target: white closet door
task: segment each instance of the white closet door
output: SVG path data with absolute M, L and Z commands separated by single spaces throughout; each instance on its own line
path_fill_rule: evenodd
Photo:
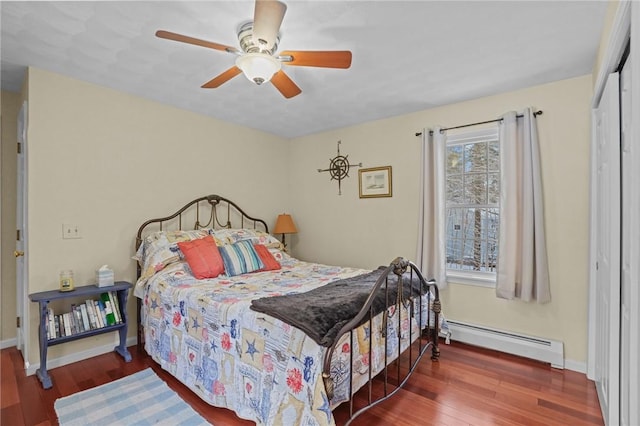
M 640 213 L 640 158 L 640 2 L 632 2 L 631 7 L 631 29 L 630 54 L 627 60 L 630 67 L 627 71 L 630 82 L 630 99 L 626 100 L 623 107 L 629 112 L 629 122 L 631 129 L 627 142 L 629 146 L 630 168 L 623 170 L 623 185 L 628 185 L 632 193 L 631 198 L 628 202 L 630 215 L 629 231 L 623 227 L 624 232 L 630 232 L 630 261 L 631 269 L 628 284 L 629 304 L 629 363 L 628 367 L 629 385 L 628 391 L 629 411 L 628 415 L 629 425 L 640 425 Z
M 596 249 L 597 261 L 595 301 L 596 311 L 596 345 L 595 378 L 599 398 L 606 425 L 619 425 L 619 398 L 620 302 L 620 129 L 619 102 L 619 73 L 614 73 L 609 76 L 599 105 L 595 112 L 596 150 L 596 213 Z
M 620 347 L 621 351 L 620 368 L 620 424 L 624 426 L 630 426 L 638 424 L 637 407 L 637 401 L 632 402 L 633 387 L 638 385 L 632 381 L 632 377 L 637 377 L 638 353 L 632 348 L 637 345 L 638 329 L 633 326 L 632 316 L 634 312 L 632 285 L 638 282 L 639 273 L 638 269 L 640 265 L 636 263 L 637 254 L 638 228 L 638 216 L 637 193 L 640 189 L 634 175 L 637 171 L 637 162 L 639 157 L 636 151 L 640 148 L 632 143 L 632 62 L 629 56 L 620 74 L 621 142 L 622 152 L 621 156 L 622 180 L 622 226 L 621 257 L 622 261 L 621 274 L 621 338 Z

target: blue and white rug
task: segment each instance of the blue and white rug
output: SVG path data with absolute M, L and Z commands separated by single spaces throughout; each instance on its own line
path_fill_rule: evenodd
M 61 426 L 112 425 L 134 425 L 138 426 L 155 425 L 182 425 L 189 426 L 210 425 L 207 421 L 203 418 L 185 402 L 162 380 L 157 376 L 150 367 L 130 376 L 56 400 L 54 406 Z

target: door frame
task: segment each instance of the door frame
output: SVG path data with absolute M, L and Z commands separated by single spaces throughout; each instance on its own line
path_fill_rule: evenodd
M 29 368 L 29 342 L 30 338 L 28 286 L 28 228 L 27 224 L 28 212 L 27 208 L 28 184 L 28 158 L 27 154 L 28 144 L 28 102 L 24 101 L 21 106 L 18 117 L 18 141 L 21 145 L 21 149 L 17 156 L 16 197 L 16 227 L 20 234 L 20 239 L 16 239 L 16 250 L 23 251 L 25 255 L 16 258 L 16 314 L 20 321 L 20 325 L 16 331 L 16 346 L 22 353 L 25 369 Z
M 640 68 L 640 4 L 636 3 L 632 6 L 631 21 L 635 23 L 631 29 L 631 62 L 632 66 L 631 115 L 636 118 L 631 127 L 631 144 L 637 148 L 633 150 L 633 164 L 631 180 L 632 184 L 635 189 L 634 197 L 630 201 L 632 211 L 640 212 L 640 118 Z M 640 335 L 636 333 L 631 333 L 630 345 L 629 372 L 632 379 L 629 397 L 629 401 L 640 401 Z M 631 273 L 631 282 L 640 282 L 640 217 L 633 215 L 632 234 L 630 252 L 633 267 Z M 630 288 L 630 298 L 632 302 L 630 306 L 630 322 L 632 329 L 640 330 L 640 287 L 636 285 Z M 640 424 L 640 407 L 636 402 L 634 411 L 631 407 L 630 424 Z
M 637 422 L 631 423 L 629 418 L 636 404 L 630 399 L 631 383 L 631 346 L 634 333 L 637 337 L 637 328 L 632 326 L 630 309 L 632 304 L 630 298 L 632 283 L 638 282 L 638 268 L 632 268 L 632 257 L 633 253 L 632 244 L 640 238 L 624 231 L 627 224 L 634 220 L 637 215 L 637 210 L 633 210 L 634 191 L 640 191 L 637 181 L 634 183 L 634 166 L 638 164 L 638 159 L 633 156 L 638 147 L 630 147 L 631 137 L 630 131 L 632 123 L 630 89 L 629 84 L 633 70 L 630 56 L 624 64 L 620 69 L 620 93 L 619 97 L 620 113 L 620 145 L 621 217 L 621 237 L 620 304 L 620 416 L 619 421 L 621 425 L 639 424 Z
M 634 117 L 640 116 L 640 23 L 640 3 L 624 0 L 619 3 L 609 39 L 594 87 L 594 93 L 591 104 L 592 110 L 598 106 L 609 74 L 617 69 L 627 44 L 630 43 L 630 59 L 632 63 L 632 112 Z M 596 201 L 594 197 L 596 165 L 592 154 L 590 175 L 591 179 L 590 189 L 591 193 L 590 212 L 589 285 L 587 376 L 592 380 L 595 376 L 595 357 L 598 343 L 595 338 L 596 323 L 595 296 L 596 259 L 595 232 L 597 221 L 595 215 Z M 630 401 L 640 401 L 640 337 L 633 332 L 630 343 L 630 375 L 636 379 L 631 382 Z M 633 277 L 640 278 L 640 217 L 634 216 L 625 231 L 633 235 L 630 250 Z M 632 285 L 630 298 L 632 301 L 630 323 L 640 328 L 640 288 Z M 632 162 L 638 166 L 633 169 L 630 179 L 635 188 L 640 188 L 640 149 L 633 149 L 632 154 Z M 640 147 L 640 123 L 637 119 L 631 126 L 631 146 Z M 635 209 L 640 208 L 640 190 L 635 190 L 631 200 L 625 200 Z M 636 407 L 635 412 L 631 411 L 629 419 L 631 424 L 640 424 L 640 408 Z M 591 144 L 590 148 L 593 154 L 596 145 L 594 128 L 592 124 Z

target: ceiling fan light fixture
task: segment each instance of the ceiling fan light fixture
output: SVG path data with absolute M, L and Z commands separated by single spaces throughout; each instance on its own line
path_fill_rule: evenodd
M 251 81 L 259 85 L 269 81 L 273 76 L 276 73 L 281 69 L 281 62 L 269 55 L 261 53 L 248 53 L 240 56 L 236 59 L 236 66 L 241 69 L 246 77 Z
M 345 69 L 351 66 L 352 55 L 350 51 L 285 51 L 276 56 L 277 49 L 280 39 L 280 27 L 287 8 L 283 2 L 278 0 L 255 0 L 255 5 L 253 21 L 245 21 L 239 25 L 236 32 L 241 50 L 234 47 L 163 30 L 157 30 L 156 36 L 161 38 L 217 50 L 236 55 L 235 65 L 200 86 L 204 89 L 212 89 L 216 88 L 242 73 L 257 86 L 269 81 L 286 99 L 299 95 L 302 91 L 281 67 L 283 63 L 292 66 L 319 67 Z

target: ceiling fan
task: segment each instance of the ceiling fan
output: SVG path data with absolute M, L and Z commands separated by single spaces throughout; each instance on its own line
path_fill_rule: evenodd
M 280 39 L 279 31 L 287 7 L 283 2 L 272 0 L 255 0 L 254 19 L 240 26 L 237 34 L 241 50 L 233 47 L 162 30 L 156 32 L 156 37 L 218 50 L 237 55 L 235 65 L 204 84 L 201 88 L 216 88 L 241 73 L 257 85 L 270 81 L 282 94 L 286 98 L 291 98 L 301 93 L 301 89 L 294 83 L 282 69 L 282 65 L 334 68 L 350 68 L 352 56 L 351 51 L 283 51 L 275 55 Z

